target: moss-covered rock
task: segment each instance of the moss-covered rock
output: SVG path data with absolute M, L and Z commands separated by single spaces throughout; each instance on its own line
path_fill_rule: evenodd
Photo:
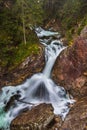
M 12 69 L 9 71 L 6 70 L 6 68 L 4 68 L 3 72 L 0 73 L 0 78 L 1 76 L 0 81 L 0 87 L 8 85 L 14 85 L 18 84 L 17 85 L 24 81 L 25 79 L 31 76 L 36 73 L 41 71 L 43 69 L 44 65 L 44 51 L 43 47 L 38 44 L 38 46 L 37 44 L 39 50 L 37 51 L 39 52 L 34 53 L 36 52 L 31 52 L 31 54 L 24 59 L 24 61 L 19 64 L 14 68 L 14 67 L 13 65 L 13 69 Z

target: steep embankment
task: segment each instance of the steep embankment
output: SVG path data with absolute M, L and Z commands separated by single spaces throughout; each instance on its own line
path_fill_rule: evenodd
M 73 44 L 64 51 L 60 56 L 60 58 L 58 58 L 56 62 L 53 70 L 53 74 L 54 80 L 58 83 L 60 83 L 60 85 L 65 86 L 66 90 L 67 90 L 75 97 L 81 97 L 85 95 L 86 95 L 87 91 L 87 85 L 86 87 L 87 79 L 87 50 L 87 33 L 86 31 L 87 27 L 85 27 L 81 33 L 81 35 L 77 38 L 75 39 Z
M 43 51 L 42 47 L 38 45 L 38 49 L 39 49 L 38 53 L 35 54 L 31 53 L 32 54 L 26 57 L 28 58 L 25 58 L 25 60 L 10 71 L 7 71 L 5 67 L 4 69 L 6 70 L 2 72 L 0 72 L 0 84 L 1 88 L 3 86 L 10 85 L 14 85 L 18 84 L 22 82 L 29 76 L 29 77 L 35 73 L 40 72 L 42 69 L 44 65 L 44 60 Z
M 67 91 L 75 98 L 76 98 L 76 102 L 73 106 L 68 114 L 68 115 L 65 120 L 62 124 L 62 125 L 59 130 L 66 130 L 64 129 L 71 130 L 82 130 L 86 129 L 87 120 L 87 107 L 86 103 L 87 97 L 87 25 L 81 32 L 80 36 L 74 40 L 73 44 L 65 50 L 64 51 L 57 60 L 54 67 L 53 72 L 53 77 L 56 83 L 58 83 L 63 86 L 64 86 Z

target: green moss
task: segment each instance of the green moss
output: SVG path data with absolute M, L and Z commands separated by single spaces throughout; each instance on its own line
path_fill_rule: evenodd
M 65 35 L 68 41 L 71 41 L 72 39 L 72 34 L 71 30 L 67 30 L 66 33 L 66 35 Z
M 33 43 L 32 44 L 28 43 L 27 43 L 26 47 L 22 42 L 21 45 L 15 48 L 16 49 L 12 48 L 12 50 L 8 50 L 8 52 L 2 54 L 3 56 L 1 62 L 1 66 L 4 67 L 8 67 L 6 68 L 11 69 L 15 67 L 23 61 L 26 57 L 31 55 L 34 54 L 38 54 L 39 52 L 39 46 L 37 44 Z
M 33 42 L 31 43 L 28 42 L 26 45 L 24 43 L 20 43 L 22 44 L 18 46 L 15 51 L 15 55 L 13 59 L 11 59 L 12 64 L 15 66 L 21 63 L 26 57 L 31 55 L 34 54 L 38 54 L 39 52 L 39 45 Z

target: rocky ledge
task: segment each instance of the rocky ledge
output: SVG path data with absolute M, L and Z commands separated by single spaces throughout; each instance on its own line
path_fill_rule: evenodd
M 12 122 L 11 126 L 11 130 L 47 130 L 47 128 L 48 124 L 52 121 L 54 117 L 53 110 L 52 106 L 50 105 L 44 104 L 40 104 L 42 105 L 39 105 L 35 107 L 31 110 L 23 113 L 18 117 L 14 120 Z
M 40 50 L 38 54 L 32 54 L 28 57 L 19 65 L 13 70 L 10 72 L 5 71 L 5 72 L 0 74 L 0 88 L 2 88 L 2 86 L 12 85 L 16 85 L 17 83 L 17 85 L 21 83 L 27 78 L 38 72 L 39 72 L 43 69 L 44 65 L 44 51 L 43 46 L 39 45 Z
M 28 110 L 20 114 L 17 118 L 12 121 L 11 126 L 10 125 L 11 130 L 59 130 L 60 127 L 61 129 L 62 121 L 61 117 L 57 116 L 54 115 L 53 111 L 53 107 L 49 104 L 41 104 L 33 108 L 31 109 L 33 110 Z

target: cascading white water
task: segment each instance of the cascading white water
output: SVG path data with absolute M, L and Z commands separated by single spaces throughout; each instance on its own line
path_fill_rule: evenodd
M 26 80 L 23 84 L 16 86 L 11 86 L 3 87 L 1 92 L 0 95 L 0 128 L 2 128 L 5 130 L 6 130 L 10 129 L 10 125 L 11 121 L 15 118 L 25 109 L 30 109 L 35 106 L 41 103 L 51 103 L 54 109 L 54 113 L 61 116 L 64 119 L 69 110 L 68 105 L 68 104 L 73 103 L 73 99 L 71 100 L 68 95 L 65 91 L 63 87 L 57 86 L 50 77 L 51 75 L 52 68 L 54 64 L 57 57 L 65 48 L 59 40 L 54 40 L 48 45 L 45 43 L 43 42 L 47 40 L 42 40 L 40 39 L 41 42 L 46 46 L 45 49 L 45 59 L 46 63 L 45 68 L 44 68 L 42 73 L 38 73 L 34 75 L 30 78 Z M 10 106 L 6 112 L 5 113 L 5 108 L 6 106 L 9 101 L 14 95 L 15 97 L 15 99 L 11 106 Z M 48 32 L 44 31 L 46 37 L 46 33 L 48 37 L 48 33 L 50 36 L 50 34 L 55 35 L 54 31 L 49 33 L 49 30 Z M 37 31 L 37 36 L 39 35 Z M 39 33 L 44 34 L 44 33 L 39 32 Z M 40 30 L 42 31 L 44 30 Z
M 45 58 L 46 64 L 44 69 L 43 72 L 44 75 L 49 78 L 51 75 L 51 71 L 57 57 L 60 53 L 62 51 L 67 47 L 65 47 L 62 45 L 63 44 L 58 41 L 53 41 L 49 44 L 51 45 L 48 45 L 45 49 Z

